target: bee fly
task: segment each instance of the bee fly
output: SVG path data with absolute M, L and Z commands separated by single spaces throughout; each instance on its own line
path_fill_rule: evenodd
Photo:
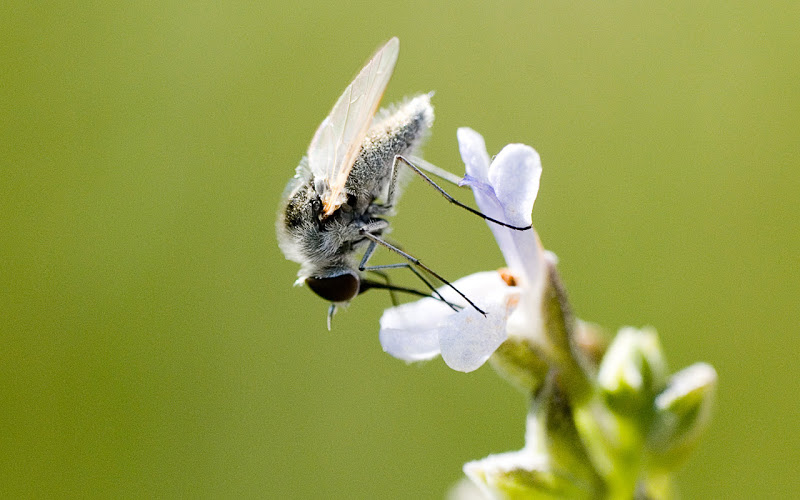
M 511 226 L 487 217 L 475 210 L 458 202 L 432 181 L 420 168 L 452 182 L 458 182 L 457 177 L 413 156 L 430 131 L 434 118 L 429 94 L 419 95 L 399 105 L 376 111 L 398 57 L 399 40 L 392 37 L 369 61 L 345 90 L 315 133 L 307 152 L 286 188 L 276 226 L 279 246 L 287 258 L 300 264 L 297 283 L 304 283 L 319 296 L 331 303 L 328 314 L 328 329 L 337 304 L 342 305 L 372 287 L 424 296 L 429 294 L 391 284 L 383 272 L 387 269 L 408 268 L 428 287 L 431 295 L 457 310 L 456 306 L 444 300 L 429 281 L 414 267 L 419 267 L 452 289 L 477 311 L 486 314 L 446 280 L 415 258 L 383 239 L 390 226 L 383 216 L 391 215 L 399 194 L 398 186 L 409 172 L 415 172 L 450 201 L 494 223 L 520 230 L 529 229 Z M 379 244 L 406 259 L 405 263 L 374 266 L 366 265 Z M 368 271 L 384 276 L 385 283 L 368 279 L 363 274 Z M 360 263 L 356 264 L 356 252 L 366 247 Z

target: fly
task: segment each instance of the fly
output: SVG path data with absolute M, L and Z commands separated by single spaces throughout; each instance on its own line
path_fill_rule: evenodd
M 418 174 L 450 201 L 492 222 L 518 230 L 531 228 L 514 227 L 490 218 L 452 198 L 422 171 L 456 182 L 457 177 L 414 156 L 430 132 L 434 118 L 429 94 L 418 95 L 401 103 L 378 111 L 378 105 L 387 86 L 398 57 L 399 39 L 393 38 L 380 48 L 345 90 L 316 131 L 307 152 L 287 186 L 276 226 L 279 245 L 287 259 L 300 263 L 297 284 L 307 284 L 313 292 L 331 303 L 328 315 L 328 328 L 337 305 L 344 305 L 371 287 L 428 296 L 422 292 L 392 285 L 385 276 L 384 270 L 402 268 L 410 269 L 428 288 L 432 296 L 457 309 L 438 294 L 435 287 L 417 268 L 422 269 L 454 290 L 474 309 L 485 314 L 478 306 L 441 276 L 412 256 L 384 239 L 383 235 L 389 231 L 389 223 L 384 217 L 392 214 L 399 195 L 399 187 L 411 172 Z M 368 262 L 379 245 L 405 258 L 403 263 L 368 267 Z M 364 274 L 369 271 L 384 276 L 386 283 L 368 279 Z M 363 248 L 364 252 L 359 262 L 356 256 Z

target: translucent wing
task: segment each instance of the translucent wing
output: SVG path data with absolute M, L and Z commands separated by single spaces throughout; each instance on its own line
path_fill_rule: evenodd
M 399 40 L 395 37 L 390 40 L 377 52 L 345 90 L 316 132 L 308 149 L 309 166 L 314 177 L 315 189 L 321 195 L 325 216 L 330 215 L 343 203 L 346 194 L 344 190 L 345 183 L 356 159 L 379 103 L 390 78 L 398 56 Z

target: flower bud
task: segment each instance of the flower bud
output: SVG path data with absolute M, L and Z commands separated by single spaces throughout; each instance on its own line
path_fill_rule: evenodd
M 710 422 L 712 409 L 716 391 L 717 375 L 713 367 L 704 363 L 697 363 L 673 375 L 666 389 L 655 398 L 656 420 L 648 442 L 658 464 L 666 468 L 676 468 L 696 446 L 703 432 Z
M 632 494 L 631 486 L 635 484 L 644 460 L 643 448 L 653 416 L 652 402 L 655 396 L 664 386 L 667 375 L 667 369 L 655 331 L 648 329 L 625 328 L 620 330 L 603 357 L 597 376 L 596 392 L 593 398 L 576 406 L 574 410 L 576 427 L 596 469 L 615 493 L 624 496 Z
M 620 330 L 602 360 L 597 378 L 600 391 L 608 407 L 614 412 L 631 416 L 638 415 L 642 418 L 642 428 L 646 427 L 648 415 L 653 397 L 664 387 L 667 376 L 667 367 L 656 332 L 652 329 L 638 330 L 630 327 Z

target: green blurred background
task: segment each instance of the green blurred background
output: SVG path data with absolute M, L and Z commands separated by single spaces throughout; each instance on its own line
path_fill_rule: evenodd
M 369 293 L 337 316 L 332 333 L 325 329 L 326 304 L 293 283 L 297 267 L 278 252 L 273 227 L 280 194 L 316 128 L 344 87 L 376 48 L 393 34 L 401 37 L 401 56 L 384 102 L 435 89 L 437 120 L 425 157 L 461 174 L 455 129 L 466 124 L 485 134 L 491 154 L 510 141 L 534 145 L 545 168 L 533 219 L 545 245 L 556 253 L 577 314 L 610 328 L 648 324 L 657 326 L 674 370 L 702 359 L 719 369 L 720 387 L 714 425 L 678 478 L 685 498 L 784 498 L 798 494 L 800 305 L 800 160 L 800 8 L 798 2 L 670 2 L 665 5 L 619 2 L 352 2 L 264 2 L 11 3 L 0 6 L 0 232 L 0 497 L 108 497 L 437 498 L 443 496 L 467 460 L 522 447 L 526 400 L 487 367 L 468 375 L 449 371 L 440 360 L 411 368 L 381 352 L 377 319 L 389 302 L 385 294 Z M 394 238 L 445 276 L 454 277 L 503 265 L 485 224 L 448 205 L 420 182 L 410 185 L 395 221 Z

